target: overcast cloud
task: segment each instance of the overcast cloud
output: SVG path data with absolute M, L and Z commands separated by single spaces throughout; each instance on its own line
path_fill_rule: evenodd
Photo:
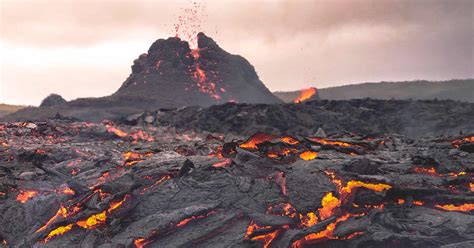
M 419 79 L 438 80 L 474 77 L 474 23 L 474 0 L 418 0 L 390 1 L 386 0 L 308 1 L 285 1 L 200 1 L 204 9 L 201 13 L 202 31 L 215 39 L 221 47 L 229 52 L 242 55 L 254 65 L 263 82 L 272 90 L 294 90 L 310 86 L 325 87 L 371 81 L 394 81 Z M 76 1 L 14 0 L 0 0 L 0 23 L 1 27 L 0 46 L 0 102 L 37 105 L 49 93 L 59 93 L 69 100 L 80 97 L 111 95 L 129 75 L 131 62 L 147 49 L 155 39 L 174 36 L 173 25 L 186 7 L 190 7 L 190 1 L 80 0 Z

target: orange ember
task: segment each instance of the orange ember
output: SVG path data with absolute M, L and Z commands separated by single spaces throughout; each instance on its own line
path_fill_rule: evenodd
M 305 151 L 300 154 L 300 158 L 304 160 L 312 160 L 316 158 L 318 154 L 317 152 L 311 151 Z
M 413 203 L 415 205 L 420 206 L 424 205 L 424 202 L 418 200 L 414 200 Z
M 17 195 L 16 200 L 19 202 L 23 203 L 23 204 L 27 202 L 29 199 L 34 197 L 38 195 L 38 192 L 36 191 L 24 191 L 20 190 L 20 193 Z
M 441 205 L 434 205 L 438 208 L 440 208 L 444 210 L 451 211 L 457 211 L 468 212 L 474 210 L 474 204 L 472 203 L 467 203 L 457 206 L 453 204 Z
M 142 248 L 146 245 L 150 243 L 149 241 L 144 238 L 138 238 L 134 240 L 134 244 L 136 248 Z
M 437 173 L 435 168 L 431 167 L 432 168 L 427 168 L 417 167 L 413 169 L 416 173 L 424 173 L 437 176 L 439 174 Z
M 73 190 L 69 188 L 65 188 L 62 192 L 65 194 L 70 195 L 74 195 L 75 194 L 74 190 Z
M 313 87 L 310 88 L 301 90 L 300 94 L 294 101 L 294 103 L 300 103 L 311 98 L 311 97 L 317 93 L 317 89 Z

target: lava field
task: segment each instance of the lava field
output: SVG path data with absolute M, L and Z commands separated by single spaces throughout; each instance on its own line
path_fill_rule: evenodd
M 92 123 L 63 120 L 49 120 L 42 122 L 13 122 L 0 124 L 0 241 L 8 247 L 314 247 L 472 247 L 474 238 L 474 136 L 465 134 L 428 138 L 413 138 L 395 134 L 361 135 L 349 132 L 325 132 L 321 129 L 312 135 L 304 136 L 257 132 L 246 137 L 228 133 L 212 133 L 205 131 L 185 131 L 169 126 L 139 125 L 131 126 L 110 122 Z

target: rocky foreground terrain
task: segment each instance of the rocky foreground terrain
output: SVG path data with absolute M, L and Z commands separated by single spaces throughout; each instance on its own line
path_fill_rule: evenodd
M 56 119 L 40 122 L 0 123 L 0 241 L 8 247 L 319 247 L 472 247 L 474 238 L 474 136 L 470 134 L 425 138 L 413 138 L 389 133 L 368 135 L 319 129 L 316 133 L 287 136 L 275 121 L 273 132 L 239 136 L 224 126 L 221 133 L 212 131 L 201 118 L 189 125 L 203 127 L 194 131 L 168 126 L 154 125 L 153 115 L 139 115 L 134 125 L 120 125 L 112 122 L 92 123 Z M 238 118 L 250 119 L 242 133 L 249 133 L 252 125 L 258 124 L 258 117 L 241 115 L 226 115 L 230 122 Z M 261 105 L 254 108 L 273 117 L 271 106 Z M 200 112 L 204 118 L 205 113 L 224 111 L 220 106 Z M 184 109 L 164 115 L 182 115 Z M 297 120 L 303 112 L 293 114 Z M 290 108 L 305 108 L 293 104 Z M 231 105 L 228 112 L 238 107 Z M 430 120 L 432 114 L 423 114 Z M 340 122 L 333 125 L 351 125 Z M 247 108 L 247 115 L 254 113 Z

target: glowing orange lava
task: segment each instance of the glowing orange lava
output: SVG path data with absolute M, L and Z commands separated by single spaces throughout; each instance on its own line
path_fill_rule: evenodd
M 349 181 L 346 186 L 341 189 L 341 193 L 347 193 L 347 194 L 351 193 L 352 189 L 359 187 L 362 187 L 373 190 L 377 192 L 381 192 L 381 191 L 390 189 L 391 187 L 390 185 L 379 183 L 374 184 L 370 183 L 367 183 L 359 181 Z
M 34 197 L 38 195 L 38 192 L 36 191 L 24 191 L 20 190 L 20 193 L 17 195 L 16 200 L 19 202 L 23 203 L 23 204 L 27 202 L 29 199 Z
M 240 148 L 251 149 L 256 150 L 254 149 L 258 149 L 257 145 L 267 141 L 270 141 L 276 138 L 275 136 L 270 134 L 260 132 L 253 135 L 253 136 L 243 143 L 239 145 Z
M 65 233 L 71 230 L 73 226 L 73 224 L 68 224 L 70 225 L 62 226 L 61 226 L 51 231 L 47 236 L 44 241 L 45 243 L 49 241 L 51 239 L 57 236 L 63 235 Z
M 76 224 L 81 227 L 86 229 L 90 229 L 95 227 L 95 226 L 100 224 L 105 223 L 106 218 L 106 212 L 104 211 L 102 212 L 91 216 L 85 220 L 78 221 Z
M 325 145 L 332 145 L 342 147 L 357 147 L 357 145 L 354 145 L 349 143 L 338 141 L 333 141 L 325 139 L 314 137 L 309 137 L 308 139 L 314 142 L 316 142 Z
M 280 140 L 285 143 L 291 145 L 295 145 L 299 143 L 299 141 L 294 138 L 290 136 L 282 136 L 284 137 L 280 137 Z
M 117 136 L 121 138 L 123 138 L 129 135 L 125 132 L 119 129 L 112 126 L 113 125 L 106 124 L 108 125 L 105 125 L 107 129 L 108 132 L 113 133 Z
M 341 202 L 339 199 L 333 196 L 332 192 L 328 192 L 323 198 L 321 204 L 322 204 L 322 208 L 319 209 L 320 216 L 322 220 L 326 219 L 333 215 L 333 213 L 334 209 L 340 206 Z
M 305 151 L 300 154 L 300 158 L 304 160 L 312 160 L 316 158 L 318 154 L 317 152 L 311 151 Z
M 317 93 L 317 89 L 313 87 L 310 88 L 301 90 L 300 94 L 294 101 L 294 103 L 300 103 L 311 98 L 311 97 Z
M 440 208 L 444 210 L 451 211 L 457 211 L 468 212 L 474 210 L 474 204 L 472 203 L 464 203 L 466 204 L 459 205 L 457 206 L 453 204 L 441 205 L 434 205 L 438 208 Z

